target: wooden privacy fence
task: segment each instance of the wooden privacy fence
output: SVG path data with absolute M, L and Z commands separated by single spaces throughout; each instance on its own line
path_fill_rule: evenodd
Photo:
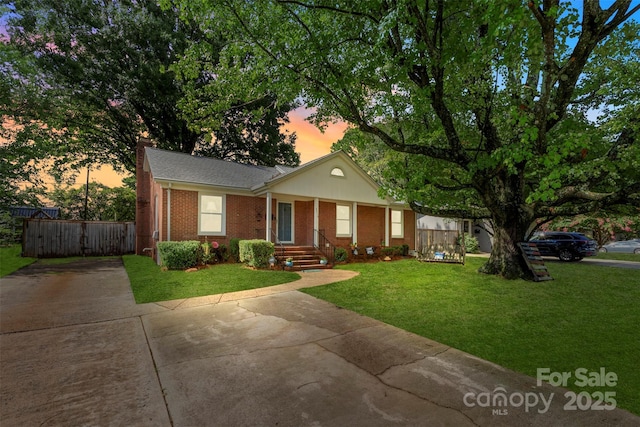
M 23 223 L 22 256 L 43 258 L 52 257 L 85 256 L 102 256 L 127 254 L 135 252 L 135 222 L 74 221 L 64 220 L 27 219 Z
M 417 229 L 417 233 L 418 237 L 417 244 L 418 259 L 422 261 L 449 262 L 460 263 L 464 264 L 465 252 L 464 247 L 457 243 L 460 233 L 456 230 Z

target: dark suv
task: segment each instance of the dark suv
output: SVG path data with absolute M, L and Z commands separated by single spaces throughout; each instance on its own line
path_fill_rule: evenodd
M 536 244 L 539 251 L 542 256 L 556 256 L 562 261 L 578 261 L 587 256 L 593 256 L 597 254 L 597 242 L 582 234 L 574 232 L 544 232 L 537 233 L 528 241 Z

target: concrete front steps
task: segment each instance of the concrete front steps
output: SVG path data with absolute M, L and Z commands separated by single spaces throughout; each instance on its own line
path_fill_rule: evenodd
M 328 264 L 324 265 L 319 262 L 323 254 L 321 253 L 312 246 L 288 246 L 290 245 L 280 246 L 276 245 L 276 254 L 279 261 L 283 263 L 289 257 L 293 259 L 293 267 L 285 267 L 286 270 L 297 271 L 315 269 L 329 269 L 332 267 Z

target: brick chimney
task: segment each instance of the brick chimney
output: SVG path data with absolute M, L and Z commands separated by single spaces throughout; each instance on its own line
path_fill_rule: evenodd
M 151 177 L 149 172 L 144 171 L 145 148 L 153 146 L 150 139 L 141 137 L 138 141 L 136 149 L 136 231 L 136 255 L 151 255 L 153 254 L 143 252 L 144 248 L 148 248 L 153 247 L 152 231 L 153 221 L 150 200 Z

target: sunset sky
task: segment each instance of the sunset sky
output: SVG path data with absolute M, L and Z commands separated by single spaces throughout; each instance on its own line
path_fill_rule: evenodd
M 297 133 L 296 151 L 301 155 L 301 163 L 305 163 L 330 153 L 330 148 L 333 143 L 341 139 L 347 127 L 346 123 L 329 124 L 324 133 L 312 124 L 304 120 L 312 113 L 309 109 L 301 107 L 289 113 L 290 123 L 285 127 L 285 131 Z M 91 170 L 89 178 L 91 182 L 99 182 L 110 187 L 118 187 L 122 185 L 121 181 L 124 176 L 116 173 L 110 167 L 104 166 L 97 170 Z M 84 185 L 86 178 L 86 169 L 79 172 L 77 180 L 77 185 Z

